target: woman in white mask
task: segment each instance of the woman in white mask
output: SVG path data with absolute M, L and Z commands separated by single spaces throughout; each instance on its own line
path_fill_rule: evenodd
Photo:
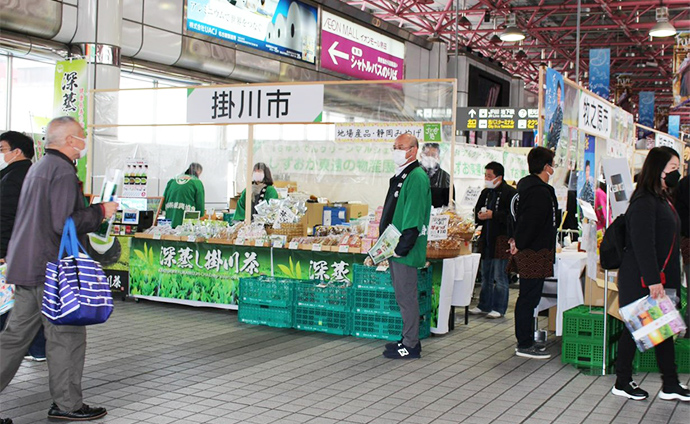
M 277 192 L 273 185 L 273 180 L 271 172 L 268 166 L 264 163 L 259 162 L 254 165 L 252 176 L 252 196 L 251 205 L 252 215 L 256 213 L 256 205 L 264 200 L 268 202 L 271 199 L 276 199 L 279 197 Z M 245 219 L 246 201 L 246 190 L 243 190 L 238 201 L 233 219 L 237 221 L 241 221 Z

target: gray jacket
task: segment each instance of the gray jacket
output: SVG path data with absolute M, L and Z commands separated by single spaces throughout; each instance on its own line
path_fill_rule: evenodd
M 23 286 L 35 286 L 43 284 L 45 280 L 46 263 L 58 260 L 59 248 L 64 224 L 68 217 L 72 216 L 80 237 L 96 230 L 103 219 L 103 210 L 100 205 L 86 206 L 73 163 L 68 157 L 53 149 L 47 149 L 45 156 L 30 168 L 23 185 L 18 206 L 17 215 L 7 259 L 7 283 Z

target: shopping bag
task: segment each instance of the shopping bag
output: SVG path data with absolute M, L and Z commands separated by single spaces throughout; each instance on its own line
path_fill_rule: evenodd
M 76 325 L 80 326 L 104 323 L 112 313 L 113 307 L 112 295 L 105 275 L 99 263 L 90 258 L 83 247 L 78 241 L 76 229 L 72 219 L 68 218 L 63 231 L 58 260 L 47 264 L 42 307 L 42 313 L 55 325 Z
M 7 264 L 0 264 L 0 315 L 2 315 L 8 311 L 13 307 L 14 301 L 14 285 L 7 283 L 6 274 Z
M 642 352 L 659 344 L 670 337 L 678 334 L 686 329 L 683 319 L 672 301 L 666 294 L 660 298 L 656 299 L 646 296 L 634 302 L 623 307 L 619 308 L 619 312 L 626 326 L 630 332 L 638 348 Z

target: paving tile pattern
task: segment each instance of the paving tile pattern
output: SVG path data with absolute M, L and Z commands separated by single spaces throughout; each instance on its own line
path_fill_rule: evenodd
M 560 343 L 552 335 L 549 348 L 554 356 L 546 362 L 515 357 L 512 312 L 517 290 L 511 290 L 511 307 L 506 318 L 494 320 L 473 316 L 466 327 L 459 316 L 455 331 L 423 341 L 423 359 L 407 361 L 389 361 L 381 356 L 383 341 L 240 324 L 235 312 L 149 302 L 117 301 L 115 311 L 107 324 L 90 327 L 83 384 L 86 403 L 108 408 L 108 416 L 95 422 L 118 424 L 143 423 L 256 423 L 325 423 L 510 424 L 690 423 L 690 403 L 669 402 L 656 399 L 660 386 L 659 374 L 637 374 L 636 379 L 652 396 L 645 402 L 627 401 L 609 394 L 615 376 L 590 376 L 560 362 Z M 15 424 L 46 423 L 51 398 L 47 388 L 47 364 L 24 362 L 12 383 L 0 395 L 0 416 L 13 418 Z M 690 375 L 682 373 L 681 380 L 687 385 Z

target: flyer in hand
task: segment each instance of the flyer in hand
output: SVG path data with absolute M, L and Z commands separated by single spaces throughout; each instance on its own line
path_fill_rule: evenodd
M 620 308 L 619 312 L 637 345 L 638 349 L 642 352 L 659 344 L 666 339 L 682 332 L 686 327 L 684 322 L 673 302 L 668 296 L 665 295 L 658 299 L 653 299 L 648 295 L 630 304 Z
M 390 258 L 394 255 L 394 251 L 397 246 L 401 233 L 394 225 L 390 224 L 380 236 L 376 243 L 371 248 L 368 253 L 376 265 L 386 259 Z

